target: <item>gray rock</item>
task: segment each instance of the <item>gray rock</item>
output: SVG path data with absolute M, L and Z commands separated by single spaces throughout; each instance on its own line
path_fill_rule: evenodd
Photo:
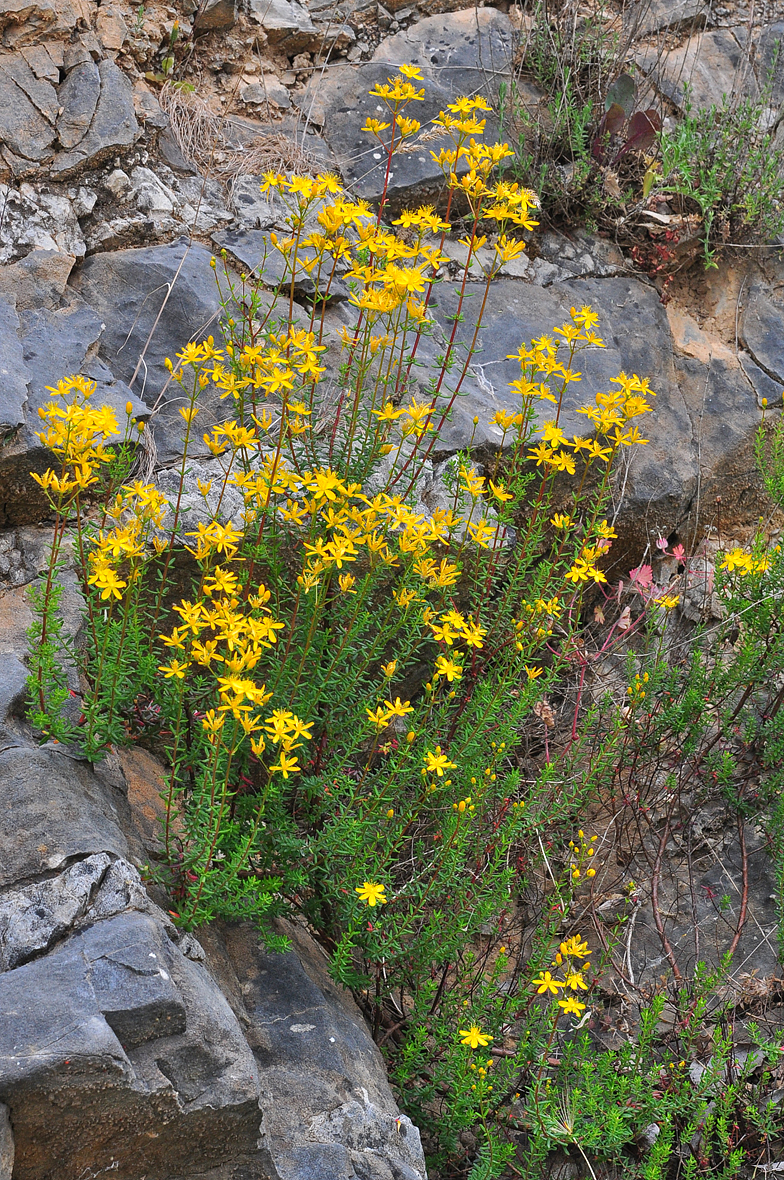
M 737 362 L 715 357 L 706 364 L 697 358 L 677 357 L 676 362 L 676 377 L 693 424 L 693 433 L 700 466 L 700 508 L 703 520 L 714 518 L 716 497 L 721 496 L 723 522 L 735 519 L 754 521 L 758 516 L 764 492 L 754 455 L 754 444 L 761 414 L 755 389 Z
M 211 254 L 201 246 L 184 240 L 170 245 L 118 251 L 91 256 L 74 279 L 74 286 L 106 324 L 99 345 L 99 356 L 121 380 L 131 383 L 141 354 L 145 356 L 131 387 L 152 408 L 163 393 L 163 399 L 151 423 L 159 460 L 166 466 L 181 453 L 184 422 L 177 411 L 185 398 L 178 384 L 171 382 L 164 363 L 166 358 L 174 358 L 190 339 L 201 340 L 211 334 L 221 346 L 219 291 L 209 262 Z M 208 386 L 200 399 L 202 428 L 197 438 L 231 410 Z M 195 454 L 205 454 L 205 449 L 196 445 Z
M 324 78 L 315 77 L 301 104 L 307 113 L 311 99 L 321 108 L 325 136 L 337 158 L 345 179 L 359 197 L 376 201 L 382 193 L 386 161 L 377 142 L 361 130 L 367 117 L 379 118 L 378 101 L 367 92 L 394 72 L 396 63 L 405 62 L 422 67 L 425 101 L 412 103 L 407 113 L 417 118 L 427 131 L 429 121 L 458 95 L 482 92 L 492 101 L 501 82 L 510 78 L 515 43 L 513 27 L 507 16 L 493 7 L 425 18 L 409 29 L 381 42 L 371 61 L 359 67 L 339 66 L 329 70 Z M 431 199 L 444 185 L 443 176 L 431 157 L 431 144 L 423 144 L 420 150 L 394 156 L 388 195 L 394 203 Z M 485 135 L 492 138 L 498 123 L 489 115 Z
M 74 263 L 74 256 L 57 251 L 34 249 L 22 259 L 11 265 L 0 268 L 0 296 L 13 299 L 17 312 L 45 307 L 52 308 L 59 304 Z M 8 342 L 0 346 L 0 357 L 11 357 Z
M 284 1180 L 333 1180 L 337 1177 L 386 1177 L 390 1174 L 397 1180 L 423 1180 L 426 1174 L 418 1130 L 399 1111 L 392 1097 L 382 1060 L 352 999 L 330 980 L 324 955 L 300 928 L 282 922 L 280 932 L 290 936 L 297 951 L 279 955 L 263 950 L 249 925 L 211 927 L 202 938 L 208 962 L 228 994 L 234 996 L 249 1020 L 246 1033 L 259 1065 L 262 1115 L 262 1156 L 268 1159 L 269 1174 Z
M 133 909 L 145 912 L 152 908 L 143 886 L 137 869 L 122 857 L 109 863 L 98 890 L 87 910 L 88 920 L 97 920 L 113 916 L 126 910 Z M 183 938 L 190 937 L 184 934 Z
M 0 265 L 27 256 L 31 249 L 71 254 L 75 257 L 83 257 L 85 252 L 84 237 L 70 201 L 59 195 L 37 192 L 31 184 L 23 183 L 19 189 L 0 184 Z
M 203 0 L 196 12 L 194 19 L 194 30 L 198 32 L 230 28 L 236 23 L 236 0 Z
M 14 1142 L 8 1109 L 4 1104 L 0 1103 L 0 1180 L 12 1180 L 14 1160 Z
M 51 173 L 54 178 L 64 178 L 73 174 L 86 165 L 94 166 L 113 153 L 134 143 L 140 131 L 135 115 L 131 85 L 126 76 L 113 61 L 107 59 L 99 63 L 100 92 L 89 127 L 83 137 L 72 144 L 64 145 L 66 150 L 57 154 L 51 166 Z M 88 102 L 86 96 L 81 102 Z
M 22 347 L 18 337 L 19 321 L 15 309 L 7 300 L 7 296 L 0 295 L 0 431 L 5 432 L 15 429 L 24 422 L 23 408 L 27 398 L 27 387 L 28 373 L 23 360 Z M 0 270 L 0 292 L 3 292 L 3 275 Z
M 4 144 L 19 161 L 13 171 L 18 175 L 35 170 L 37 163 L 51 157 L 55 134 L 53 120 L 46 117 L 37 105 L 17 82 L 14 74 L 26 71 L 32 81 L 36 81 L 35 76 L 20 56 L 0 60 L 0 144 Z M 40 86 L 45 86 L 56 96 L 52 87 L 47 83 L 41 81 Z
M 269 75 L 265 74 L 261 79 L 244 83 L 240 88 L 240 97 L 243 102 L 250 105 L 265 105 L 270 102 L 282 109 L 287 109 L 291 107 L 291 99 L 288 90 L 275 75 Z
M 53 86 L 47 81 L 38 77 L 31 69 L 23 55 L 19 53 L 0 57 L 0 72 L 7 78 L 12 80 L 19 89 L 50 124 L 54 124 L 58 111 L 58 95 Z
M 105 404 L 114 410 L 121 433 L 126 419 L 126 402 L 131 401 L 133 417 L 147 418 L 150 414 L 145 404 L 135 397 L 125 382 L 116 381 L 110 370 L 97 359 L 88 360 L 104 329 L 104 325 L 95 311 L 69 289 L 67 305 L 51 310 L 44 308 L 23 311 L 20 316 L 20 330 L 24 360 L 29 372 L 30 401 L 27 409 L 33 425 L 37 428 L 37 409 L 51 398 L 48 388 L 55 385 L 61 377 L 81 372 L 96 381 L 95 404 Z
M 779 394 L 784 381 L 784 342 L 781 329 L 784 306 L 780 286 L 773 287 L 760 279 L 751 283 L 742 318 L 741 333 L 745 347 L 756 365 L 779 385 Z
M 33 40 L 45 29 L 55 23 L 57 16 L 57 10 L 53 0 L 0 0 L 0 29 L 5 31 L 3 40 L 7 44 L 16 40 L 15 34 L 21 29 L 26 33 L 29 39 Z
M 581 353 L 578 366 L 583 380 L 568 387 L 561 422 L 567 434 L 586 434 L 586 421 L 575 411 L 622 370 L 648 377 L 655 392 L 654 412 L 639 419 L 640 433 L 649 443 L 630 452 L 630 466 L 621 470 L 614 494 L 613 513 L 623 494 L 623 507 L 616 520 L 624 535 L 615 552 L 647 545 L 648 535 L 668 535 L 677 528 L 693 528 L 693 513 L 706 510 L 706 499 L 721 495 L 729 511 L 752 524 L 756 518 L 760 491 L 751 451 L 760 416 L 755 391 L 729 349 L 718 355 L 675 357 L 668 319 L 654 289 L 631 277 L 559 281 L 544 290 L 528 283 L 500 280 L 492 283 L 478 349 L 447 419 L 441 427 L 433 458 L 444 458 L 471 443 L 480 461 L 497 446 L 501 435 L 488 421 L 499 408 L 512 408 L 516 401 L 506 386 L 520 374 L 517 364 L 505 358 L 516 351 L 521 341 L 548 332 L 568 319 L 571 305 L 591 304 L 600 317 L 599 331 L 608 347 Z M 456 299 L 455 285 L 446 283 L 437 286 L 431 305 L 442 327 L 436 337 L 423 340 L 418 353 L 424 381 L 449 332 Z M 458 326 L 456 340 L 466 346 L 473 332 L 471 299 L 465 323 Z M 540 403 L 542 420 L 552 415 L 548 403 Z M 468 283 L 468 291 L 477 296 L 482 288 Z M 702 490 L 699 505 L 694 497 L 699 486 Z M 461 352 L 458 374 L 466 358 Z M 455 376 L 446 382 L 453 389 Z
M 80 219 L 89 216 L 92 212 L 98 200 L 98 194 L 88 186 L 80 185 L 75 191 L 71 190 L 69 195 L 75 216 Z
M 684 82 L 688 84 L 689 100 L 695 110 L 703 109 L 713 104 L 720 107 L 724 98 L 744 91 L 755 97 L 758 91 L 755 77 L 744 49 L 745 30 L 741 28 L 720 28 L 709 30 L 687 39 L 682 46 L 669 50 L 664 56 L 655 47 L 636 53 L 636 62 L 651 79 L 662 94 L 684 112 L 686 101 Z
M 454 452 L 467 444 L 474 429 L 473 418 L 478 413 L 480 421 L 475 437 L 477 449 L 496 445 L 500 433 L 486 422 L 496 409 L 514 406 L 514 395 L 506 392 L 507 383 L 519 377 L 519 364 L 504 358 L 517 351 L 521 340 L 548 333 L 568 319 L 571 305 L 591 304 L 600 317 L 599 330 L 608 347 L 581 352 L 579 363 L 582 381 L 569 387 L 562 413 L 562 426 L 568 434 L 585 433 L 585 420 L 575 411 L 623 369 L 650 377 L 657 395 L 655 412 L 641 421 L 650 444 L 637 450 L 625 488 L 630 515 L 683 512 L 690 499 L 696 477 L 692 450 L 692 428 L 683 398 L 675 380 L 671 338 L 665 312 L 655 291 L 634 279 L 617 278 L 558 283 L 545 290 L 507 279 L 492 283 L 474 365 L 481 366 L 488 386 L 471 379 L 463 388 L 466 396 L 458 396 L 450 420 L 440 434 L 444 452 Z M 438 318 L 446 329 L 455 304 L 455 288 L 445 284 L 437 289 L 436 301 Z M 473 333 L 470 311 L 466 323 L 459 325 L 456 340 L 466 342 Z M 540 403 L 542 420 L 551 416 L 549 403 Z M 678 450 L 672 446 L 673 437 L 683 437 L 685 445 Z M 472 294 L 480 289 L 469 283 Z
M 763 398 L 767 400 L 769 407 L 779 406 L 782 396 L 782 382 L 771 376 L 756 363 L 749 354 L 739 349 L 738 360 L 746 377 L 753 387 L 760 406 Z
M 260 177 L 249 176 L 239 176 L 232 188 L 232 203 L 236 212 L 237 220 L 243 228 L 263 229 L 284 228 L 286 211 L 282 203 L 274 199 L 274 195 L 271 191 L 263 195 L 260 191 Z
M 120 812 L 124 799 L 113 801 L 89 765 L 71 758 L 54 747 L 30 748 L 14 747 L 0 750 L 0 844 L 4 851 L 0 871 L 0 886 L 10 885 L 59 868 L 69 859 L 105 852 L 124 857 L 128 855 L 127 841 L 120 827 Z
M 240 265 L 272 289 L 289 289 L 291 282 L 291 268 L 281 253 L 272 245 L 269 235 L 261 230 L 235 230 L 219 232 L 211 236 L 218 249 L 225 249 Z M 302 248 L 298 253 L 298 265 L 294 280 L 294 293 L 297 298 L 313 299 L 317 292 L 316 275 L 315 269 L 309 272 L 300 263 L 316 257 L 315 250 Z M 330 303 L 346 300 L 350 294 L 347 286 L 337 275 L 330 281 L 332 262 L 324 262 L 323 275 L 317 286 L 322 298 L 327 292 Z
M 721 802 L 699 811 L 687 850 L 686 839 L 674 832 L 662 861 L 658 899 L 661 918 L 675 957 L 685 975 L 700 959 L 711 969 L 719 966 L 735 934 L 740 913 L 743 873 L 737 827 Z M 747 916 L 733 961 L 736 971 L 751 964 L 760 980 L 777 974 L 777 954 L 771 940 L 777 927 L 775 877 L 766 848 L 766 836 L 750 823 L 745 824 L 748 882 Z M 658 979 L 669 966 L 656 928 L 649 899 L 644 898 L 638 914 L 630 947 L 635 982 L 641 985 Z M 641 880 L 640 866 L 632 862 L 625 870 L 637 880 Z M 689 882 L 687 862 L 690 858 L 694 867 L 693 887 Z M 699 949 L 695 940 L 695 929 L 699 937 Z
M 101 4 L 96 17 L 96 32 L 103 49 L 116 52 L 122 49 L 128 37 L 128 29 L 120 11 L 106 4 Z
M 83 955 L 90 965 L 90 982 L 97 1006 L 126 1051 L 144 1043 L 184 1032 L 186 1027 L 186 1009 L 179 990 L 173 981 L 170 946 L 161 928 L 150 919 L 128 914 L 88 930 L 79 940 Z
M 80 36 L 65 48 L 63 56 L 63 67 L 66 73 L 80 65 L 100 58 L 100 52 L 96 55 L 93 54 L 84 36 Z
M 188 961 L 170 941 L 160 914 L 124 913 L 74 933 L 44 957 L 0 976 L 0 1094 L 10 1109 L 16 1141 L 16 1166 L 21 1176 L 62 1180 L 89 1169 L 110 1170 L 125 1180 L 143 1175 L 192 1175 L 254 1151 L 259 1130 L 258 1081 L 254 1060 L 236 1020 L 212 978 L 201 965 Z
M 95 401 L 113 408 L 121 435 L 126 423 L 126 404 L 130 402 L 133 416 L 142 419 L 149 417 L 148 407 L 92 353 L 103 329 L 102 322 L 95 312 L 69 288 L 65 305 L 57 307 L 45 306 L 53 292 L 44 286 L 40 298 L 27 300 L 32 304 L 18 315 L 17 340 L 15 345 L 12 336 L 14 314 L 4 316 L 8 323 L 4 354 L 8 359 L 0 368 L 10 366 L 15 355 L 19 364 L 15 378 L 6 378 L 8 416 L 13 416 L 21 392 L 20 381 L 25 381 L 27 397 L 22 404 L 22 422 L 14 422 L 14 434 L 0 445 L 0 524 L 28 523 L 42 519 L 48 513 L 48 501 L 30 475 L 31 470 L 41 472 L 50 465 L 52 456 L 38 438 L 39 420 L 37 411 L 53 397 L 49 391 L 61 378 L 80 373 L 96 382 Z M 9 307 L 0 297 L 0 307 Z
M 161 133 L 158 140 L 158 145 L 162 159 L 175 173 L 182 175 L 199 176 L 198 167 L 183 156 L 179 143 L 168 125 Z
M 54 47 L 57 43 L 51 43 L 35 44 L 21 48 L 21 52 L 25 60 L 37 77 L 45 79 L 56 86 L 60 81 L 60 68 L 63 58 L 62 45 L 59 46 L 59 53 Z
M 171 214 L 175 207 L 176 197 L 172 190 L 168 188 L 152 170 L 141 166 L 134 168 L 130 178 L 133 186 L 130 196 L 135 202 L 138 208 L 153 215 Z
M 49 949 L 55 942 L 60 940 L 86 912 L 92 896 L 97 889 L 110 863 L 109 855 L 102 853 L 79 861 L 59 876 L 24 888 L 6 893 L 0 899 L 0 971 L 12 970 Z
M 313 41 L 316 30 L 306 7 L 294 0 L 249 0 L 249 14 L 252 20 L 261 25 L 271 43 L 279 45 L 289 53 L 294 53 L 308 48 Z
M 117 168 L 112 171 L 103 183 L 105 188 L 116 198 L 121 198 L 132 188 L 132 183 L 128 175 L 121 169 Z
M 624 13 L 624 23 L 638 36 L 670 30 L 686 29 L 692 31 L 703 28 L 710 14 L 710 0 L 653 0 L 639 10 L 631 9 Z
M 61 147 L 70 150 L 82 141 L 87 133 L 94 117 L 101 92 L 101 77 L 98 66 L 90 59 L 76 66 L 69 72 L 58 93 L 62 112 L 57 121 L 57 132 Z
M 210 519 L 220 519 L 223 524 L 231 520 L 237 528 L 242 528 L 245 505 L 241 491 L 232 485 L 225 485 L 226 467 L 219 458 L 206 461 L 195 461 L 190 464 L 190 476 L 180 497 L 179 492 L 179 471 L 176 467 L 163 469 L 156 475 L 156 485 L 173 505 L 180 500 L 180 521 L 177 532 L 183 537 L 188 531 L 195 531 L 200 522 L 206 525 Z M 204 485 L 211 485 L 209 494 L 205 497 L 198 491 L 197 480 Z

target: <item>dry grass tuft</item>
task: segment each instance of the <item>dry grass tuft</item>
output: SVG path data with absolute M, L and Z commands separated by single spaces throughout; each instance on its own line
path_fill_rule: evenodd
M 237 124 L 229 117 L 215 114 L 204 100 L 193 94 L 167 84 L 162 88 L 159 98 L 160 106 L 169 117 L 171 130 L 184 157 L 206 175 L 221 181 L 229 190 L 241 175 L 258 175 L 268 170 L 316 176 L 321 166 L 315 156 L 283 132 L 260 133 L 246 145 L 238 146 Z

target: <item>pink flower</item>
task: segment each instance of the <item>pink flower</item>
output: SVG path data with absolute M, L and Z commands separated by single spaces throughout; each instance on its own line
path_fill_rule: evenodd
M 630 571 L 630 577 L 634 586 L 638 589 L 644 589 L 652 587 L 652 567 L 649 565 L 643 565 Z

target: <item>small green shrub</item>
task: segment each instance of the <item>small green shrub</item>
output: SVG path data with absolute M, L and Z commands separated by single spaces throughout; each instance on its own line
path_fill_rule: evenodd
M 147 872 L 168 889 L 177 923 L 191 929 L 217 916 L 253 920 L 272 946 L 285 943 L 273 921 L 280 913 L 304 921 L 331 954 L 332 971 L 362 1005 L 404 1105 L 425 1130 L 432 1167 L 445 1175 L 542 1177 L 553 1149 L 567 1150 L 595 1177 L 673 1178 L 711 1168 L 728 1180 L 778 1133 L 765 1096 L 773 1044 L 735 1071 L 715 993 L 727 970 L 686 975 L 663 934 L 678 1025 L 672 1035 L 659 1028 L 665 994 L 638 993 L 636 1044 L 599 1052 L 593 1022 L 636 904 L 635 882 L 625 882 L 618 919 L 605 927 L 588 919 L 609 849 L 585 830 L 602 807 L 637 818 L 663 807 L 657 866 L 682 798 L 694 809 L 713 790 L 743 819 L 761 811 L 737 775 L 741 751 L 769 769 L 774 799 L 784 647 L 781 611 L 784 559 L 763 537 L 719 557 L 716 588 L 727 612 L 719 628 L 698 630 L 684 660 L 668 645 L 679 595 L 640 564 L 626 590 L 609 586 L 601 564 L 616 535 L 604 514 L 617 453 L 644 443 L 636 420 L 650 410 L 648 379 L 623 373 L 582 407 L 587 436 L 564 436 L 560 411 L 582 350 L 602 347 L 591 308 L 576 308 L 552 334 L 521 345 L 509 406 L 492 417 L 503 439 L 481 473 L 468 452 L 455 457 L 439 506 L 425 510 L 418 497 L 438 437 L 469 371 L 490 283 L 502 264 L 525 248 L 516 233 L 531 226 L 532 193 L 496 175 L 510 149 L 482 142 L 484 100 L 458 99 L 438 120 L 452 144 L 437 154 L 449 186 L 446 210 L 405 211 L 390 224 L 344 193 L 337 179 L 266 175 L 264 185 L 290 204 L 289 233 L 273 241 L 289 271 L 277 299 L 222 266 L 223 339 L 189 343 L 170 364 L 186 433 L 176 496 L 130 477 L 137 426 L 91 404 L 92 384 L 79 376 L 62 381 L 40 416 L 57 467 L 35 477 L 49 498 L 55 527 L 50 566 L 35 600 L 38 620 L 31 636 L 30 722 L 96 761 L 113 745 L 143 742 L 167 763 L 159 860 Z M 435 328 L 429 308 L 457 198 L 468 206 L 468 261 L 491 234 L 495 258 L 476 290 L 459 281 L 456 317 L 433 362 L 418 363 Z M 212 383 L 235 413 L 202 434 L 218 475 L 197 485 L 204 512 L 194 530 L 181 523 L 202 391 Z M 421 98 L 416 68 L 373 90 L 389 114 L 365 127 L 392 158 L 421 129 L 406 109 Z M 83 646 L 63 651 L 57 579 L 70 540 L 86 606 Z M 331 335 L 326 306 L 341 258 L 346 260 L 355 320 Z M 626 659 L 623 699 L 588 697 L 592 668 L 612 654 Z M 772 495 L 781 494 L 781 431 L 758 446 Z M 711 1000 L 711 1062 L 696 1084 L 688 1079 Z M 67 663 L 78 663 L 84 687 L 79 718 L 64 710 Z M 308 308 L 294 302 L 295 278 L 303 267 L 315 286 Z M 244 506 L 230 521 L 222 507 L 230 488 Z M 338 355 L 335 386 L 326 381 L 323 354 Z M 648 824 L 637 824 L 647 855 L 652 837 Z M 458 325 L 468 322 L 468 345 L 459 345 Z M 553 702 L 565 720 L 556 738 Z
M 692 113 L 690 106 L 672 130 L 661 134 L 661 180 L 657 190 L 696 202 L 703 217 L 702 238 L 706 265 L 714 265 L 716 254 L 725 243 L 772 242 L 784 231 L 784 148 L 775 146 L 777 126 L 772 117 L 771 98 L 771 79 L 759 99 L 744 98 L 738 101 L 725 95 L 722 105 Z

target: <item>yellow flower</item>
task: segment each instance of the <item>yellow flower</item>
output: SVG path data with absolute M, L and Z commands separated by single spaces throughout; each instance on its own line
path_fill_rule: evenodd
M 439 656 L 436 661 L 436 675 L 441 676 L 445 676 L 450 683 L 461 678 L 463 671 L 462 666 L 446 656 Z
M 385 892 L 385 885 L 365 881 L 361 887 L 355 887 L 355 891 L 359 896 L 359 900 L 366 902 L 372 909 L 378 904 L 387 904 L 388 899 L 384 896 Z
M 366 707 L 365 711 L 371 724 L 375 725 L 378 730 L 384 729 L 387 725 L 389 721 L 389 715 L 384 707 L 380 705 L 373 711 Z
M 183 679 L 189 666 L 187 662 L 181 662 L 175 659 L 168 665 L 160 665 L 158 670 L 164 673 L 164 678 L 170 678 Z
M 447 756 L 441 752 L 441 746 L 436 746 L 435 753 L 429 751 L 424 755 L 425 771 L 429 773 L 434 773 L 439 777 L 443 777 L 445 770 L 457 768 L 456 764 L 448 760 Z
M 107 566 L 99 566 L 88 578 L 88 583 L 94 585 L 100 592 L 101 599 L 105 600 L 111 598 L 122 599 L 122 590 L 126 587 L 127 583 L 119 578 L 114 570 Z
M 558 529 L 567 529 L 573 526 L 574 522 L 571 516 L 556 513 L 552 519 L 551 517 L 551 523 Z
M 412 602 L 417 601 L 417 596 L 416 591 L 412 590 L 401 589 L 401 590 L 393 592 L 393 596 L 400 607 L 406 609 Z
M 208 710 L 202 720 L 202 727 L 211 734 L 217 734 L 222 729 L 225 722 L 225 715 L 221 714 L 216 714 L 215 710 Z
M 514 499 L 513 494 L 507 492 L 503 484 L 496 484 L 490 479 L 488 483 L 493 496 L 501 502 L 505 502 Z
M 285 780 L 288 778 L 290 773 L 295 773 L 301 770 L 296 757 L 289 757 L 285 752 L 281 751 L 278 763 L 271 765 L 270 772 L 278 772 L 282 774 Z
M 388 663 L 381 666 L 381 670 L 385 678 L 389 679 L 394 675 L 397 665 L 397 660 L 393 659 Z
M 587 1005 L 581 1003 L 571 996 L 567 999 L 558 1001 L 559 1007 L 563 1010 L 564 1014 L 573 1014 L 579 1016 Z
M 413 706 L 410 705 L 410 701 L 402 702 L 399 696 L 395 698 L 394 703 L 388 700 L 385 702 L 389 718 L 397 716 L 403 717 L 414 711 Z
M 550 992 L 556 996 L 559 989 L 565 986 L 564 982 L 554 979 L 549 971 L 544 971 L 539 978 L 532 981 L 533 985 L 537 988 L 537 994 L 546 994 Z
M 461 1039 L 461 1043 L 475 1050 L 479 1047 L 485 1047 L 494 1039 L 491 1035 L 483 1033 L 478 1026 L 473 1025 L 467 1030 L 459 1030 L 459 1035 Z
M 543 669 L 540 667 L 531 667 L 525 664 L 525 671 L 529 680 L 532 680 L 539 676 L 543 673 Z
M 582 940 L 581 936 L 577 935 L 560 944 L 560 950 L 562 954 L 582 958 L 586 958 L 590 953 L 587 943 Z

